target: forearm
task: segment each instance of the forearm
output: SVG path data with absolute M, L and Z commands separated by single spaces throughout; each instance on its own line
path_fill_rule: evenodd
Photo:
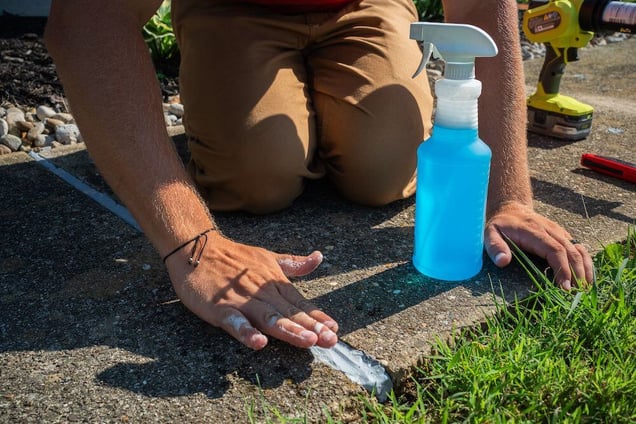
M 478 58 L 476 68 L 477 78 L 482 82 L 483 86 L 479 110 L 479 125 L 481 138 L 488 143 L 493 152 L 487 213 L 490 217 L 504 202 L 517 201 L 527 205 L 532 205 L 532 196 L 528 171 L 526 131 L 526 116 L 525 91 L 521 53 L 519 41 L 517 9 L 515 1 L 488 1 L 472 2 L 448 0 L 444 2 L 446 21 L 465 23 L 476 25 L 490 34 L 498 46 L 499 52 L 495 58 Z
M 177 245 L 199 233 L 212 225 L 208 210 L 196 193 L 168 136 L 162 112 L 160 91 L 147 49 L 140 34 L 140 16 L 129 11 L 124 7 L 108 7 L 97 16 L 73 6 L 69 0 L 53 3 L 46 40 L 54 60 L 75 118 L 81 130 L 90 154 L 105 179 L 135 217 L 148 237 L 162 255 Z

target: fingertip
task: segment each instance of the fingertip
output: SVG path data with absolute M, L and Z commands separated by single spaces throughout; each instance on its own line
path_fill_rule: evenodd
M 322 253 L 320 251 L 316 250 L 309 255 L 308 255 L 311 260 L 318 264 L 322 263 L 324 257 Z
M 333 332 L 329 330 L 326 330 L 319 334 L 318 345 L 321 347 L 326 348 L 330 348 L 336 345 L 338 341 L 338 336 Z
M 309 348 L 317 343 L 319 339 L 319 335 L 309 330 L 303 330 L 299 335 L 303 341 L 305 343 L 309 345 Z
M 286 276 L 291 277 L 300 277 L 308 274 L 314 271 L 323 261 L 323 254 L 319 251 L 315 251 L 307 256 L 298 256 L 282 255 L 276 260 Z
M 267 337 L 260 333 L 254 333 L 245 340 L 245 344 L 250 348 L 254 350 L 261 350 L 267 345 L 268 341 Z
M 563 280 L 559 285 L 562 289 L 569 292 L 572 289 L 571 282 L 570 280 Z
M 338 337 L 335 332 L 321 322 L 317 322 L 314 328 L 314 332 L 318 335 L 318 339 L 317 343 L 320 347 L 327 348 L 333 347 L 337 343 Z
M 504 267 L 508 265 L 511 261 L 512 258 L 510 253 L 501 251 L 500 251 L 491 256 L 491 257 L 494 264 L 499 267 Z
M 230 310 L 227 315 L 222 321 L 221 326 L 224 330 L 248 347 L 255 350 L 261 350 L 267 345 L 268 341 L 267 337 L 258 330 L 252 326 L 248 319 L 239 312 L 234 310 Z
M 339 326 L 336 321 L 330 320 L 326 321 L 324 321 L 323 324 L 329 328 L 332 332 L 337 333 L 339 329 Z

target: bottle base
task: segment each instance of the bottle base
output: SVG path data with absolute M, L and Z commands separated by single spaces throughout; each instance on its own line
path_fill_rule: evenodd
M 482 263 L 477 267 L 469 269 L 463 269 L 443 270 L 438 267 L 433 267 L 425 265 L 420 262 L 414 257 L 412 263 L 417 271 L 427 277 L 437 280 L 449 282 L 454 282 L 468 280 L 478 275 L 482 268 Z

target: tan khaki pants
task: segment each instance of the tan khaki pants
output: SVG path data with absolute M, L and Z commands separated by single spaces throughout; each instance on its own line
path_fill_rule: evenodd
M 431 130 L 432 98 L 425 75 L 412 79 L 422 56 L 416 42 L 408 38 L 409 24 L 418 19 L 412 0 L 360 0 L 336 13 L 283 15 L 231 0 L 172 0 L 173 21 L 181 52 L 180 93 L 186 110 L 185 125 L 190 139 L 191 161 L 188 169 L 212 210 L 240 210 L 263 213 L 286 208 L 302 192 L 304 180 L 328 176 L 342 194 L 353 201 L 368 205 L 381 205 L 413 195 L 415 188 L 416 148 Z

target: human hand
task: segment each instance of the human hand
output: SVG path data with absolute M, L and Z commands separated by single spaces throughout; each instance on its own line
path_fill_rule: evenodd
M 554 271 L 556 283 L 565 290 L 570 290 L 574 283 L 585 285 L 594 281 L 594 267 L 591 257 L 584 246 L 578 243 L 573 243 L 571 235 L 561 226 L 537 213 L 530 207 L 517 202 L 507 202 L 487 222 L 485 232 L 485 247 L 488 254 L 495 264 L 500 267 L 508 265 L 512 259 L 512 253 L 503 235 L 507 237 L 521 249 L 545 259 Z
M 322 261 L 322 254 L 316 251 L 307 256 L 297 256 L 278 254 L 263 249 L 234 242 L 216 233 L 208 233 L 209 239 L 203 250 L 199 265 L 195 267 L 187 263 L 191 245 L 168 257 L 166 263 L 175 291 L 185 306 L 202 319 L 213 325 L 221 328 L 248 347 L 257 350 L 264 348 L 268 342 L 266 334 L 302 348 L 307 348 L 316 345 L 326 348 L 334 346 L 337 342 L 338 325 L 335 321 L 304 298 L 293 286 L 288 278 L 306 275 L 316 269 Z

